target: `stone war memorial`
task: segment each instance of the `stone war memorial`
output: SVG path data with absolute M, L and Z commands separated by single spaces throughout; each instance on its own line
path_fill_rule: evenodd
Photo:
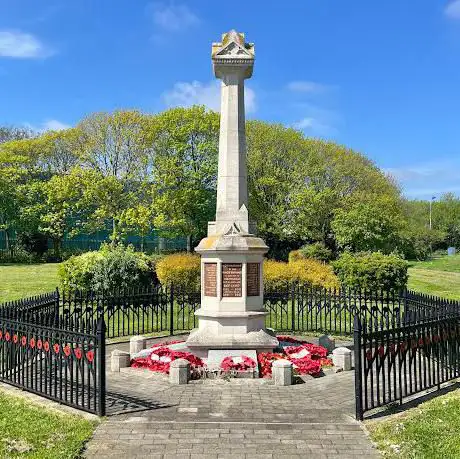
M 60 287 L 48 292 L 0 303 L 0 379 L 2 394 L 6 387 L 29 394 L 33 402 L 42 399 L 96 416 L 101 423 L 88 425 L 88 436 L 97 429 L 86 447 L 80 442 L 72 457 L 211 457 L 334 457 L 339 458 L 378 457 L 363 429 L 363 417 L 387 417 L 387 407 L 414 401 L 415 397 L 437 395 L 460 378 L 460 301 L 432 296 L 407 289 L 408 263 L 397 255 L 378 252 L 354 253 L 317 242 L 298 240 L 298 245 L 275 238 L 263 221 L 274 248 L 285 245 L 268 260 L 269 247 L 257 233 L 257 222 L 250 216 L 248 178 L 284 185 L 288 178 L 248 177 L 245 108 L 245 81 L 253 76 L 256 48 L 242 33 L 231 29 L 212 45 L 211 58 L 213 73 L 220 82 L 220 116 L 215 220 L 207 223 L 207 233 L 192 253 L 150 254 L 142 249 L 138 252 L 123 239 L 68 259 L 59 264 Z M 148 156 L 156 156 L 155 170 L 169 176 L 165 184 L 153 174 L 144 182 L 180 215 L 193 214 L 192 200 L 209 205 L 208 184 L 215 181 L 215 145 L 218 115 L 196 106 L 166 110 L 166 117 L 148 114 L 146 126 L 157 129 L 150 121 L 160 119 L 158 137 L 146 139 Z M 275 126 L 297 140 L 292 144 L 299 173 L 293 173 L 295 192 L 312 184 L 317 173 L 323 182 L 323 168 L 303 169 L 305 155 L 324 156 L 324 171 L 332 174 L 335 158 L 356 159 L 352 151 L 328 141 L 318 143 L 287 127 Z M 288 144 L 281 135 L 272 136 L 261 121 L 249 126 L 255 142 L 249 157 L 265 171 L 267 160 L 284 164 Z M 113 202 L 117 188 L 107 186 L 111 180 L 85 193 L 69 183 L 84 187 L 99 174 L 84 175 L 83 165 L 76 175 L 62 173 L 49 189 L 61 199 L 58 187 L 71 191 L 69 200 L 81 194 L 86 204 L 106 186 Z M 20 449 L 37 457 L 65 457 L 53 454 L 54 430 L 43 425 L 53 437 L 37 436 L 34 446 L 20 442 L 8 431 L 3 439 L 11 454 L 0 457 L 15 457 Z M 280 211 L 280 219 L 316 199 L 308 193 L 298 198 L 289 190 L 289 208 Z M 366 158 L 342 169 L 347 188 Z M 204 125 L 206 134 L 199 163 L 194 160 L 195 140 Z M 140 220 L 155 220 L 156 210 L 150 200 L 136 202 L 140 209 L 152 205 L 152 213 L 139 211 Z M 183 208 L 168 192 L 171 187 L 183 194 L 183 186 L 188 196 Z M 372 173 L 361 185 L 367 187 L 380 176 L 377 166 L 369 163 Z M 206 222 L 198 209 L 197 234 L 205 235 Z M 190 192 L 205 175 L 206 193 Z M 340 276 L 340 262 L 352 268 L 352 275 Z M 270 220 L 281 206 L 275 202 L 266 212 Z M 33 413 L 17 423 L 22 431 L 28 421 L 39 416 Z M 176 165 L 194 173 L 178 177 Z M 34 178 L 31 190 L 42 200 Z M 27 406 L 13 405 L 14 415 Z M 210 123 L 202 123 L 198 116 L 209 117 Z M 263 192 L 268 202 L 275 192 Z M 138 194 L 148 194 L 143 184 Z M 47 450 L 42 456 L 36 445 Z M 123 138 L 131 135 L 121 128 Z M 31 146 L 38 149 L 35 136 Z M 365 285 L 353 283 L 364 278 Z M 92 218 L 99 214 L 91 207 Z M 285 217 L 286 227 L 293 222 Z
M 208 236 L 201 241 L 196 250 L 201 256 L 201 307 L 195 313 L 199 320 L 199 328 L 192 331 L 186 344 L 199 357 L 208 357 L 209 349 L 271 351 L 278 345 L 278 340 L 264 328 L 265 314 L 263 302 L 263 282 L 262 269 L 263 257 L 268 248 L 262 239 L 255 235 L 256 224 L 249 219 L 248 207 L 244 89 L 244 81 L 252 76 L 255 56 L 254 44 L 245 42 L 244 34 L 232 30 L 222 36 L 222 42 L 212 44 L 212 61 L 215 76 L 221 80 L 221 114 L 219 144 L 216 220 L 208 223 Z

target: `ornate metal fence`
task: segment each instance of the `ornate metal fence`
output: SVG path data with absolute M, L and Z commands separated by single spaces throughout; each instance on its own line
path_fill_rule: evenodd
M 105 408 L 105 339 L 140 334 L 171 334 L 188 331 L 198 325 L 194 314 L 200 305 L 200 292 L 154 286 L 148 289 L 135 289 L 110 292 L 53 292 L 0 305 L 0 362 L 1 380 L 81 409 L 102 414 Z M 356 414 L 359 419 L 368 411 L 413 395 L 459 377 L 460 302 L 433 297 L 408 291 L 400 293 L 317 289 L 291 285 L 282 290 L 265 292 L 266 326 L 281 331 L 296 333 L 322 332 L 340 335 L 354 335 L 355 363 Z
M 101 415 L 105 415 L 105 329 L 103 321 L 95 322 L 66 323 L 60 320 L 50 324 L 45 318 L 42 323 L 38 322 L 34 323 L 15 320 L 0 316 L 0 381 L 7 383 L 56 401 L 82 410 Z
M 460 377 L 460 318 L 458 302 L 449 302 L 449 307 L 442 310 L 436 307 L 442 299 L 437 299 L 430 311 L 427 303 L 419 310 L 408 309 L 402 320 L 399 315 L 393 316 L 383 324 L 371 318 L 356 316 L 354 330 L 355 374 L 356 416 L 361 421 L 365 412 L 396 402 L 402 404 L 404 399 L 432 388 L 440 389 L 440 385 Z
M 394 292 L 384 292 L 354 291 L 346 289 L 336 290 L 303 287 L 296 285 L 292 285 L 284 290 L 265 293 L 264 302 L 267 313 L 266 325 L 277 330 L 297 332 L 324 332 L 341 335 L 353 335 L 354 316 L 373 318 L 375 322 L 384 325 L 393 317 L 397 316 L 403 318 L 405 313 L 404 304 L 405 292 L 398 294 Z

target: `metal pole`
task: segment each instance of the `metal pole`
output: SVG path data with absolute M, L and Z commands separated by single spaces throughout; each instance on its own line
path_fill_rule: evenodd
M 174 335 L 174 288 L 172 283 L 170 286 L 170 334 L 171 336 Z
M 432 198 L 429 203 L 429 228 L 431 231 L 432 227 Z

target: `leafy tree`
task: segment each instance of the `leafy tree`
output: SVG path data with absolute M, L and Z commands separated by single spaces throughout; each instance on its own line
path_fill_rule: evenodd
M 152 166 L 152 188 L 154 220 L 155 227 L 160 229 L 164 236 L 188 235 L 188 249 L 191 250 L 191 240 L 203 235 L 208 221 L 213 220 L 215 209 L 215 195 L 217 168 L 218 134 L 219 119 L 217 114 L 207 110 L 200 105 L 189 108 L 177 108 L 166 111 L 149 119 L 149 134 L 152 146 L 151 162 Z
M 141 237 L 141 251 L 144 250 L 145 237 L 153 230 L 154 213 L 153 206 L 150 204 L 139 203 L 125 210 L 122 214 L 120 222 L 125 231 L 134 233 Z
M 38 167 L 50 174 L 66 174 L 70 172 L 72 168 L 80 163 L 80 158 L 82 154 L 83 144 L 83 139 L 81 130 L 77 128 L 71 128 L 66 130 L 56 131 L 49 131 L 45 133 L 37 139 L 38 147 L 40 154 Z
M 401 204 L 394 196 L 384 195 L 360 194 L 354 196 L 349 206 L 345 205 L 337 210 L 331 224 L 339 248 L 354 251 L 376 251 L 391 252 L 395 247 L 395 240 L 403 225 Z
M 445 240 L 445 246 L 451 246 L 460 247 L 460 198 L 455 196 L 453 193 L 446 193 L 440 197 L 439 202 L 435 202 L 433 208 L 433 228 L 443 231 L 446 235 Z
M 31 138 L 36 135 L 33 130 L 27 127 L 7 126 L 0 126 L 0 144 L 11 141 L 15 140 L 19 140 Z
M 112 113 L 96 113 L 89 116 L 80 122 L 77 127 L 82 134 L 82 156 L 83 164 L 106 177 L 114 177 L 120 180 L 125 181 L 135 178 L 136 180 L 145 171 L 147 152 L 148 152 L 146 140 L 147 132 L 145 128 L 147 117 L 137 111 L 123 111 L 119 110 Z
M 287 247 L 295 240 L 298 247 L 306 242 L 322 242 L 335 251 L 337 245 L 336 236 L 332 227 L 335 216 L 341 209 L 344 213 L 354 202 L 356 207 L 368 194 L 384 196 L 396 203 L 399 199 L 400 191 L 390 178 L 386 176 L 370 161 L 362 155 L 332 142 L 305 138 L 300 132 L 277 125 L 251 121 L 248 125 L 248 153 L 250 200 L 250 213 L 256 220 L 261 233 L 269 242 L 273 239 L 282 240 Z M 398 213 L 387 207 L 392 212 L 387 218 L 399 217 Z

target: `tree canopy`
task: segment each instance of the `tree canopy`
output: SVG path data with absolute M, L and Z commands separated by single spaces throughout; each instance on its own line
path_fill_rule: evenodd
M 130 231 L 144 238 L 154 227 L 164 236 L 189 236 L 190 244 L 205 235 L 208 221 L 214 220 L 219 130 L 219 115 L 200 106 L 176 108 L 156 114 L 146 114 L 133 110 L 121 110 L 110 113 L 95 113 L 85 118 L 73 128 L 36 135 L 28 131 L 14 128 L 0 128 L 0 229 L 9 234 L 12 230 L 42 233 L 53 240 L 57 251 L 65 235 L 73 236 L 110 228 L 113 240 L 121 239 Z M 307 243 L 321 242 L 334 252 L 346 250 L 360 251 L 365 250 L 398 251 L 416 256 L 415 247 L 437 244 L 460 245 L 460 199 L 448 193 L 433 205 L 433 230 L 426 229 L 426 202 L 404 200 L 397 184 L 364 155 L 330 141 L 307 138 L 299 131 L 281 125 L 257 121 L 247 121 L 247 154 L 249 189 L 249 213 L 276 257 L 285 258 L 290 250 Z

